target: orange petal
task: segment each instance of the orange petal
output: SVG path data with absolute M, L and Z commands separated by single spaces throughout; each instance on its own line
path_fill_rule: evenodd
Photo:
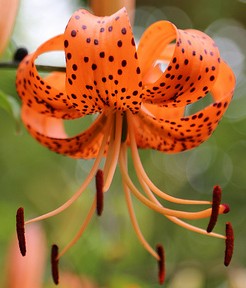
M 234 74 L 228 65 L 223 62 L 222 61 L 219 75 L 211 92 L 216 102 L 208 106 L 199 112 L 187 117 L 173 118 L 173 115 L 168 115 L 172 117 L 165 117 L 165 112 L 163 112 L 163 117 L 161 118 L 157 115 L 155 118 L 154 109 L 149 113 L 144 112 L 144 110 L 139 113 L 134 122 L 137 142 L 138 147 L 145 148 L 150 148 L 169 153 L 179 152 L 185 150 L 190 149 L 197 146 L 208 138 L 216 128 L 221 118 L 226 110 L 234 92 L 235 84 Z M 160 108 L 156 110 L 160 114 Z
M 80 117 L 83 115 L 77 111 L 69 104 L 65 90 L 65 73 L 57 72 L 50 73 L 47 77 L 43 78 L 39 75 L 34 63 L 35 59 L 41 54 L 46 52 L 63 49 L 63 35 L 59 35 L 47 41 L 37 49 L 35 53 L 29 55 L 21 62 L 17 71 L 16 85 L 18 93 L 24 104 L 40 113 L 59 118 L 65 118 L 70 119 Z
M 119 0 L 115 1 L 103 0 L 97 1 L 99 0 L 90 0 L 90 6 L 95 15 L 99 16 L 103 16 L 110 15 L 114 13 L 123 7 L 124 7 L 127 9 L 128 15 L 130 14 L 131 23 L 133 23 L 134 14 L 135 6 L 135 0 Z
M 159 79 L 152 83 L 145 83 L 145 93 L 144 100 L 154 104 L 163 104 L 166 106 L 183 106 L 194 102 L 205 96 L 213 86 L 219 70 L 220 60 L 218 50 L 213 40 L 205 34 L 196 30 L 179 30 L 171 23 L 167 21 L 160 21 L 149 27 L 143 35 L 139 44 L 138 53 L 143 74 L 144 79 L 147 72 L 153 67 L 163 58 L 163 54 L 169 43 L 176 39 L 175 49 L 171 59 L 167 67 Z
M 145 112 L 152 114 L 152 118 L 153 116 L 156 120 L 163 121 L 167 119 L 171 119 L 180 117 L 184 117 L 185 107 L 181 107 L 171 108 L 164 107 L 160 105 L 150 104 L 143 104 L 142 106 L 142 110 L 144 111 L 146 107 L 147 111 Z
M 98 17 L 94 16 L 85 10 L 78 10 L 71 18 L 69 22 L 64 35 L 65 39 L 65 48 L 67 64 L 67 70 L 66 89 L 70 98 L 70 102 L 79 110 L 86 114 L 93 113 L 96 109 L 108 106 L 112 109 L 123 110 L 129 109 L 133 112 L 140 110 L 142 85 L 134 40 L 130 23 L 125 8 L 108 17 Z M 85 104 L 81 99 L 81 95 L 89 104 Z
M 19 5 L 19 0 L 10 0 L 6 1 L 4 0 L 0 0 L 0 8 L 1 6 L 0 13 L 0 54 L 2 54 L 2 53 L 6 47 L 15 22 L 15 19 Z
M 76 136 L 72 137 L 67 136 L 64 130 L 63 123 L 62 119 L 58 119 L 41 114 L 30 108 L 26 105 L 22 105 L 22 118 L 23 122 L 30 133 L 33 137 L 43 145 L 47 147 L 51 150 L 58 153 L 70 156 L 70 157 L 87 159 L 96 157 L 102 140 L 104 131 L 106 118 L 105 114 L 101 114 L 98 118 L 87 130 Z

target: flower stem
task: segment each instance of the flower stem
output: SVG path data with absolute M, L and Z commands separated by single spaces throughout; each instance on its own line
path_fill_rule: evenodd
M 66 72 L 66 67 L 56 66 L 38 65 L 36 65 L 37 70 L 41 71 L 42 72 L 55 72 L 53 71 L 60 72 Z M 0 62 L 0 69 L 17 69 L 19 64 L 19 62 Z

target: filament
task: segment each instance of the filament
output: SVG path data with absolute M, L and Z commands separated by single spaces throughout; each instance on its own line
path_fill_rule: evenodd
M 176 210 L 165 208 L 162 205 L 161 207 L 155 203 L 154 203 L 141 194 L 136 187 L 132 182 L 126 170 L 126 169 L 122 163 L 123 159 L 122 152 L 120 154 L 120 165 L 122 173 L 122 176 L 124 180 L 127 184 L 130 189 L 135 196 L 137 198 L 144 204 L 148 207 L 160 213 L 165 215 L 188 219 L 197 219 L 206 218 L 210 216 L 211 214 L 211 208 L 206 209 L 198 212 L 187 212 Z M 223 213 L 224 209 L 224 205 L 221 205 L 220 209 L 220 213 Z
M 104 189 L 103 187 L 104 192 L 108 190 L 112 182 L 113 177 L 115 172 L 118 161 L 120 148 L 121 144 L 122 126 L 122 116 L 119 111 L 116 114 L 114 138 L 110 137 L 110 144 L 112 144 L 112 153 L 111 150 L 111 145 L 109 145 L 108 154 L 110 155 L 109 162 L 107 157 L 105 165 L 104 174 L 105 172 L 105 178 Z
M 138 179 L 143 179 L 153 192 L 160 197 L 170 202 L 181 204 L 211 204 L 211 202 L 209 201 L 189 200 L 180 198 L 173 197 L 165 193 L 158 188 L 153 183 L 149 178 L 146 173 L 142 165 L 139 155 L 137 147 L 134 133 L 134 129 L 133 129 L 130 124 L 129 129 L 130 143 L 132 156 L 136 173 L 137 173 Z M 128 121 L 133 121 L 132 115 L 129 113 L 127 114 L 128 118 Z
M 96 207 L 96 200 L 95 198 L 90 209 L 86 217 L 79 230 L 73 239 L 67 244 L 63 250 L 59 253 L 58 258 L 60 258 L 76 243 L 80 238 L 90 222 L 91 219 L 95 211 Z
M 25 224 L 29 224 L 30 223 L 35 222 L 49 218 L 56 215 L 60 213 L 66 209 L 77 200 L 87 187 L 92 180 L 96 173 L 103 156 L 104 156 L 105 147 L 106 147 L 111 124 L 111 117 L 109 117 L 106 125 L 107 125 L 105 132 L 100 149 L 89 174 L 81 186 L 73 196 L 66 202 L 62 205 L 56 209 L 50 212 L 29 220 L 25 222 Z
M 123 182 L 123 187 L 125 194 L 127 205 L 130 217 L 133 227 L 140 242 L 149 253 L 155 258 L 156 258 L 159 262 L 160 258 L 158 254 L 149 244 L 145 239 L 139 227 L 136 216 L 134 211 L 133 204 L 132 202 L 130 193 L 129 188 L 125 182 L 124 180 Z M 124 159 L 124 163 L 121 164 L 127 166 L 127 161 L 125 156 Z M 123 154 L 126 155 L 126 149 L 125 148 Z

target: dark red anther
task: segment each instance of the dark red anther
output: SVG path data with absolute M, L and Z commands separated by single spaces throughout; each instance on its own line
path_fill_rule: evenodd
M 160 244 L 159 243 L 156 247 L 156 250 L 159 257 L 160 258 L 158 262 L 159 271 L 158 273 L 159 283 L 160 285 L 164 283 L 165 279 L 165 255 L 163 246 Z
M 234 246 L 234 236 L 232 224 L 229 222 L 227 223 L 226 224 L 226 238 L 225 242 L 226 246 L 224 260 L 224 265 L 227 266 L 230 264 L 232 258 Z
M 229 204 L 222 204 L 224 208 L 223 214 L 226 214 L 230 212 L 230 208 Z
M 51 261 L 52 277 L 54 282 L 57 286 L 59 283 L 59 260 L 58 255 L 59 249 L 57 245 L 55 243 L 53 246 L 52 244 L 51 255 Z
M 216 224 L 218 217 L 221 200 L 221 197 L 222 191 L 220 187 L 221 186 L 214 186 L 213 192 L 212 209 L 212 210 L 209 223 L 207 227 L 207 231 L 208 233 L 212 232 L 212 231 Z
M 97 213 L 99 217 L 102 213 L 103 209 L 103 186 L 104 184 L 103 171 L 99 169 L 96 174 L 96 199 Z
M 20 251 L 23 257 L 24 256 L 26 255 L 26 248 L 25 231 L 25 227 L 24 214 L 24 210 L 21 206 L 17 211 L 16 216 L 16 227 L 17 235 L 19 246 Z

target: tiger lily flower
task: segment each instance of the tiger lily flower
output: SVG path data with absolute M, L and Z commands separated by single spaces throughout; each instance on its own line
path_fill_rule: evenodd
M 125 196 L 130 218 L 137 236 L 144 247 L 158 261 L 159 271 L 159 282 L 163 284 L 165 276 L 165 255 L 163 246 L 159 243 L 154 250 L 143 236 L 136 217 L 132 201 L 132 195 L 138 199 L 147 207 L 161 214 L 176 224 L 192 231 L 224 240 L 226 244 L 225 265 L 230 264 L 233 248 L 233 232 L 231 224 L 227 222 L 225 235 L 212 232 L 219 214 L 229 212 L 229 206 L 221 203 L 221 190 L 219 186 L 214 187 L 212 201 L 178 199 L 160 190 L 149 178 L 142 164 L 138 149 L 152 149 L 167 153 L 177 153 L 196 147 L 209 138 L 214 131 L 232 98 L 235 85 L 235 77 L 229 66 L 221 59 L 217 46 L 209 36 L 197 30 L 180 30 L 168 21 L 160 21 L 150 26 L 141 38 L 137 49 L 126 9 L 122 9 L 109 17 L 97 17 L 82 9 L 75 12 L 68 23 L 64 33 L 49 40 L 22 61 L 17 72 L 17 90 L 22 102 L 22 121 L 32 136 L 43 145 L 55 152 L 74 158 L 95 159 L 91 169 L 78 191 L 65 203 L 53 211 L 30 220 L 24 220 L 24 211 L 21 207 L 17 213 L 17 231 L 22 254 L 25 255 L 24 225 L 42 220 L 58 214 L 70 206 L 87 188 L 90 182 L 96 179 L 96 196 L 78 233 L 60 253 L 57 245 L 52 245 L 52 270 L 54 282 L 58 284 L 58 262 L 62 255 L 80 238 L 95 212 L 101 215 L 103 208 L 103 194 L 109 190 L 117 166 L 119 162 Z M 45 78 L 39 74 L 34 62 L 41 54 L 54 51 L 64 51 L 66 60 L 66 72 L 51 72 Z M 64 130 L 63 121 L 92 115 L 97 115 L 96 120 L 84 131 L 73 137 L 69 137 Z M 191 115 L 185 115 L 186 106 L 204 98 L 210 92 L 214 102 L 200 111 Z M 209 206 L 196 212 L 189 212 L 167 208 L 162 201 L 167 201 L 178 204 Z M 128 171 L 128 149 L 131 155 L 133 164 L 141 190 L 134 184 Z M 198 228 L 184 220 L 208 218 L 209 222 L 207 229 Z

